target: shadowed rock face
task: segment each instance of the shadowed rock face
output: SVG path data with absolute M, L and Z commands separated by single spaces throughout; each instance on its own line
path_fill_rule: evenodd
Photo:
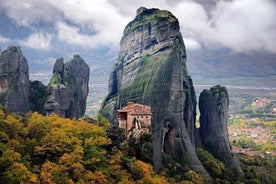
M 48 86 L 48 96 L 46 102 L 44 106 L 45 110 L 48 114 L 54 112 L 58 114 L 63 117 L 72 118 L 78 118 L 84 115 L 86 108 L 86 101 L 88 93 L 88 86 L 90 69 L 83 59 L 79 55 L 75 55 L 71 61 L 64 64 L 63 58 L 58 58 L 54 66 L 53 72 L 53 76 Z
M 75 117 L 79 118 L 85 114 L 87 97 L 89 90 L 88 84 L 90 71 L 89 67 L 82 58 L 78 55 L 74 55 L 74 58 L 69 62 L 65 63 L 64 68 L 64 80 L 68 82 L 68 86 L 70 90 L 69 94 L 70 96 L 70 105 L 68 110 L 66 113 L 66 117 Z
M 179 29 L 179 25 L 178 21 L 170 12 L 157 9 L 151 9 L 142 8 L 138 9 L 136 18 L 127 25 L 120 43 L 121 47 L 117 62 L 111 74 L 109 85 L 109 93 L 102 106 L 101 113 L 111 121 L 116 123 L 116 110 L 131 101 L 144 104 L 151 106 L 153 115 L 152 120 L 152 135 L 154 148 L 153 152 L 154 168 L 157 171 L 163 167 L 162 155 L 168 155 L 184 165 L 189 165 L 195 170 L 205 176 L 209 176 L 208 172 L 204 168 L 198 158 L 195 150 L 194 133 L 195 127 L 196 99 L 192 81 L 187 72 L 185 63 L 186 59 L 185 46 Z
M 10 111 L 15 112 L 26 113 L 29 109 L 29 99 L 28 101 L 30 87 L 29 74 L 27 60 L 23 55 L 19 46 L 9 46 L 8 49 L 2 52 L 0 58 L 0 95 L 1 93 L 0 99 L 0 103 Z
M 205 90 L 201 92 L 199 100 L 200 118 L 200 128 L 201 144 L 217 158 L 225 163 L 228 167 L 232 168 L 234 172 L 240 176 L 244 175 L 240 165 L 240 164 L 237 158 L 233 154 L 231 150 L 229 141 L 228 137 L 227 122 L 228 110 L 229 102 L 227 90 L 224 86 L 214 86 L 209 90 Z

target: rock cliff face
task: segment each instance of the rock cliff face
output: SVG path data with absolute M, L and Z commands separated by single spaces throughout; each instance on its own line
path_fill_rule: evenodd
M 48 85 L 48 96 L 45 103 L 44 108 L 45 110 L 48 114 L 55 113 L 59 114 L 62 118 L 66 116 L 66 110 L 68 110 L 70 103 L 69 96 L 69 92 L 65 84 L 64 77 L 64 65 L 63 58 L 60 58 L 56 60 L 53 71 L 53 75 Z
M 209 90 L 205 90 L 201 92 L 199 100 L 200 118 L 200 130 L 201 144 L 217 158 L 222 161 L 228 166 L 237 174 L 240 176 L 244 175 L 241 169 L 240 164 L 237 158 L 232 154 L 228 137 L 227 122 L 228 110 L 229 102 L 228 93 L 226 88 L 222 86 L 214 86 Z
M 64 64 L 63 58 L 58 58 L 54 66 L 53 72 L 53 76 L 48 86 L 48 96 L 46 102 L 44 106 L 45 110 L 48 114 L 54 112 L 58 114 L 63 117 L 74 118 L 78 118 L 84 115 L 86 108 L 86 101 L 88 93 L 88 85 L 90 69 L 83 59 L 79 56 L 75 55 L 71 61 Z
M 27 60 L 23 55 L 19 46 L 9 46 L 8 49 L 2 52 L 0 58 L 0 103 L 10 111 L 15 112 L 26 113 L 29 109 L 29 99 L 28 101 L 30 87 L 29 74 Z
M 198 158 L 195 149 L 194 135 L 195 127 L 196 99 L 192 81 L 187 72 L 185 63 L 186 59 L 185 47 L 179 28 L 178 20 L 169 12 L 164 10 L 140 8 L 138 9 L 136 18 L 127 25 L 120 43 L 121 49 L 118 58 L 111 75 L 109 86 L 109 93 L 102 106 L 101 113 L 111 121 L 116 121 L 116 110 L 131 101 L 144 104 L 151 106 L 153 115 L 152 120 L 152 135 L 154 148 L 153 152 L 154 166 L 156 172 L 163 167 L 163 162 L 162 157 L 166 155 L 173 158 L 184 165 L 189 165 L 195 170 L 205 176 L 209 176 L 208 172 L 204 168 Z
M 0 56 L 0 104 L 8 110 L 14 112 L 25 113 L 29 111 L 37 111 L 43 114 L 48 114 L 54 112 L 63 117 L 74 118 L 78 118 L 84 115 L 86 108 L 86 101 L 88 93 L 88 85 L 90 70 L 88 66 L 85 62 L 79 55 L 75 55 L 71 61 L 66 63 L 63 62 L 63 58 L 57 59 L 53 71 L 53 76 L 48 86 L 43 85 L 40 81 L 30 81 L 27 61 L 21 51 L 20 47 L 10 46 L 7 50 L 3 51 Z

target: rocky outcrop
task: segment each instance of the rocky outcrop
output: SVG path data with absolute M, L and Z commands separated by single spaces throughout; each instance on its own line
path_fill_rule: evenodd
M 58 58 L 54 66 L 53 72 L 53 76 L 48 86 L 48 96 L 46 102 L 44 106 L 46 112 L 49 114 L 54 112 L 58 114 L 63 117 L 74 118 L 78 118 L 84 115 L 86 108 L 86 101 L 88 93 L 88 85 L 90 70 L 88 66 L 85 62 L 79 55 L 75 55 L 71 61 L 64 64 L 63 58 Z
M 66 63 L 64 66 L 64 80 L 68 82 L 68 84 L 70 91 L 70 104 L 69 108 L 67 112 L 67 117 L 79 117 L 84 115 L 85 114 L 86 106 L 86 101 L 89 90 L 88 84 L 89 80 L 90 71 L 89 67 L 82 58 L 78 55 L 74 55 L 74 57 L 71 61 Z
M 194 134 L 195 128 L 196 98 L 191 78 L 188 75 L 185 62 L 186 58 L 185 48 L 181 33 L 179 31 L 179 24 L 177 19 L 169 12 L 164 10 L 140 8 L 137 12 L 137 17 L 126 26 L 120 45 L 121 49 L 117 61 L 111 74 L 109 85 L 109 93 L 102 106 L 101 113 L 111 121 L 116 123 L 116 112 L 120 107 L 124 106 L 130 101 L 151 106 L 153 115 L 152 120 L 152 135 L 154 148 L 153 153 L 154 167 L 156 171 L 162 168 L 163 163 L 167 161 L 161 158 L 170 157 L 184 165 L 189 165 L 196 171 L 205 176 L 210 176 L 199 160 L 195 150 L 195 142 Z
M 243 174 L 240 164 L 238 160 L 232 152 L 231 149 L 228 137 L 227 123 L 229 102 L 228 93 L 226 88 L 222 86 L 214 86 L 209 90 L 205 90 L 201 92 L 199 100 L 200 118 L 200 130 L 201 144 L 217 158 L 222 161 L 236 173 L 237 175 L 242 176 Z
M 48 95 L 44 108 L 47 113 L 47 114 L 56 113 L 60 115 L 62 117 L 66 117 L 66 110 L 68 110 L 70 104 L 69 91 L 66 86 L 65 82 L 63 78 L 64 72 L 64 65 L 63 58 L 60 58 L 56 60 L 53 71 L 53 75 L 48 85 Z
M 62 58 L 57 59 L 53 69 L 53 75 L 47 87 L 39 81 L 30 81 L 27 60 L 23 55 L 19 46 L 10 46 L 7 50 L 3 51 L 0 56 L 0 102 L 1 106 L 12 112 L 25 113 L 29 111 L 37 111 L 42 114 L 49 114 L 54 112 L 63 117 L 74 118 L 78 118 L 84 115 L 86 108 L 86 101 L 88 93 L 88 85 L 90 70 L 88 66 L 85 62 L 79 55 L 75 55 L 73 59 L 70 62 L 64 63 Z
M 0 101 L 1 105 L 8 109 L 9 111 L 22 113 L 26 113 L 29 109 L 29 94 L 30 86 L 29 75 L 29 71 L 27 61 L 23 55 L 19 46 L 9 46 L 8 49 L 2 52 L 0 58 Z

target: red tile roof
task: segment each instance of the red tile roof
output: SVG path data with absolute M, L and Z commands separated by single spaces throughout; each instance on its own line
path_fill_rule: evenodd
M 117 111 L 120 112 L 125 112 L 131 115 L 152 115 L 151 108 L 152 107 L 141 104 L 130 102 L 126 105 L 128 106 L 126 106 L 121 109 Z

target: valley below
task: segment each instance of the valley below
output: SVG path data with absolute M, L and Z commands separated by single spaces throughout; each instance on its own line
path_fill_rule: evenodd
M 266 77 L 249 77 L 241 76 L 243 77 L 220 78 L 210 78 L 203 76 L 192 76 L 192 77 L 197 95 L 197 99 L 202 89 L 207 89 L 215 85 L 220 84 L 227 87 L 229 94 L 229 98 L 230 102 L 229 107 L 229 114 L 237 114 L 244 110 L 245 106 L 249 105 L 253 99 L 262 98 L 268 98 L 272 100 L 276 102 L 276 76 Z M 86 115 L 96 115 L 100 107 L 101 103 L 106 95 L 108 90 L 108 80 L 109 76 L 96 76 L 92 75 L 90 78 L 89 87 L 90 91 L 88 97 Z M 276 105 L 274 102 L 274 107 Z
M 229 95 L 229 106 L 228 129 L 228 134 L 233 153 L 245 155 L 268 160 L 271 165 L 276 165 L 276 91 L 275 76 L 271 77 L 246 77 L 224 78 L 203 78 L 205 84 L 195 84 L 196 91 L 198 96 L 201 91 L 206 88 L 209 88 L 216 83 L 224 84 L 227 87 Z

